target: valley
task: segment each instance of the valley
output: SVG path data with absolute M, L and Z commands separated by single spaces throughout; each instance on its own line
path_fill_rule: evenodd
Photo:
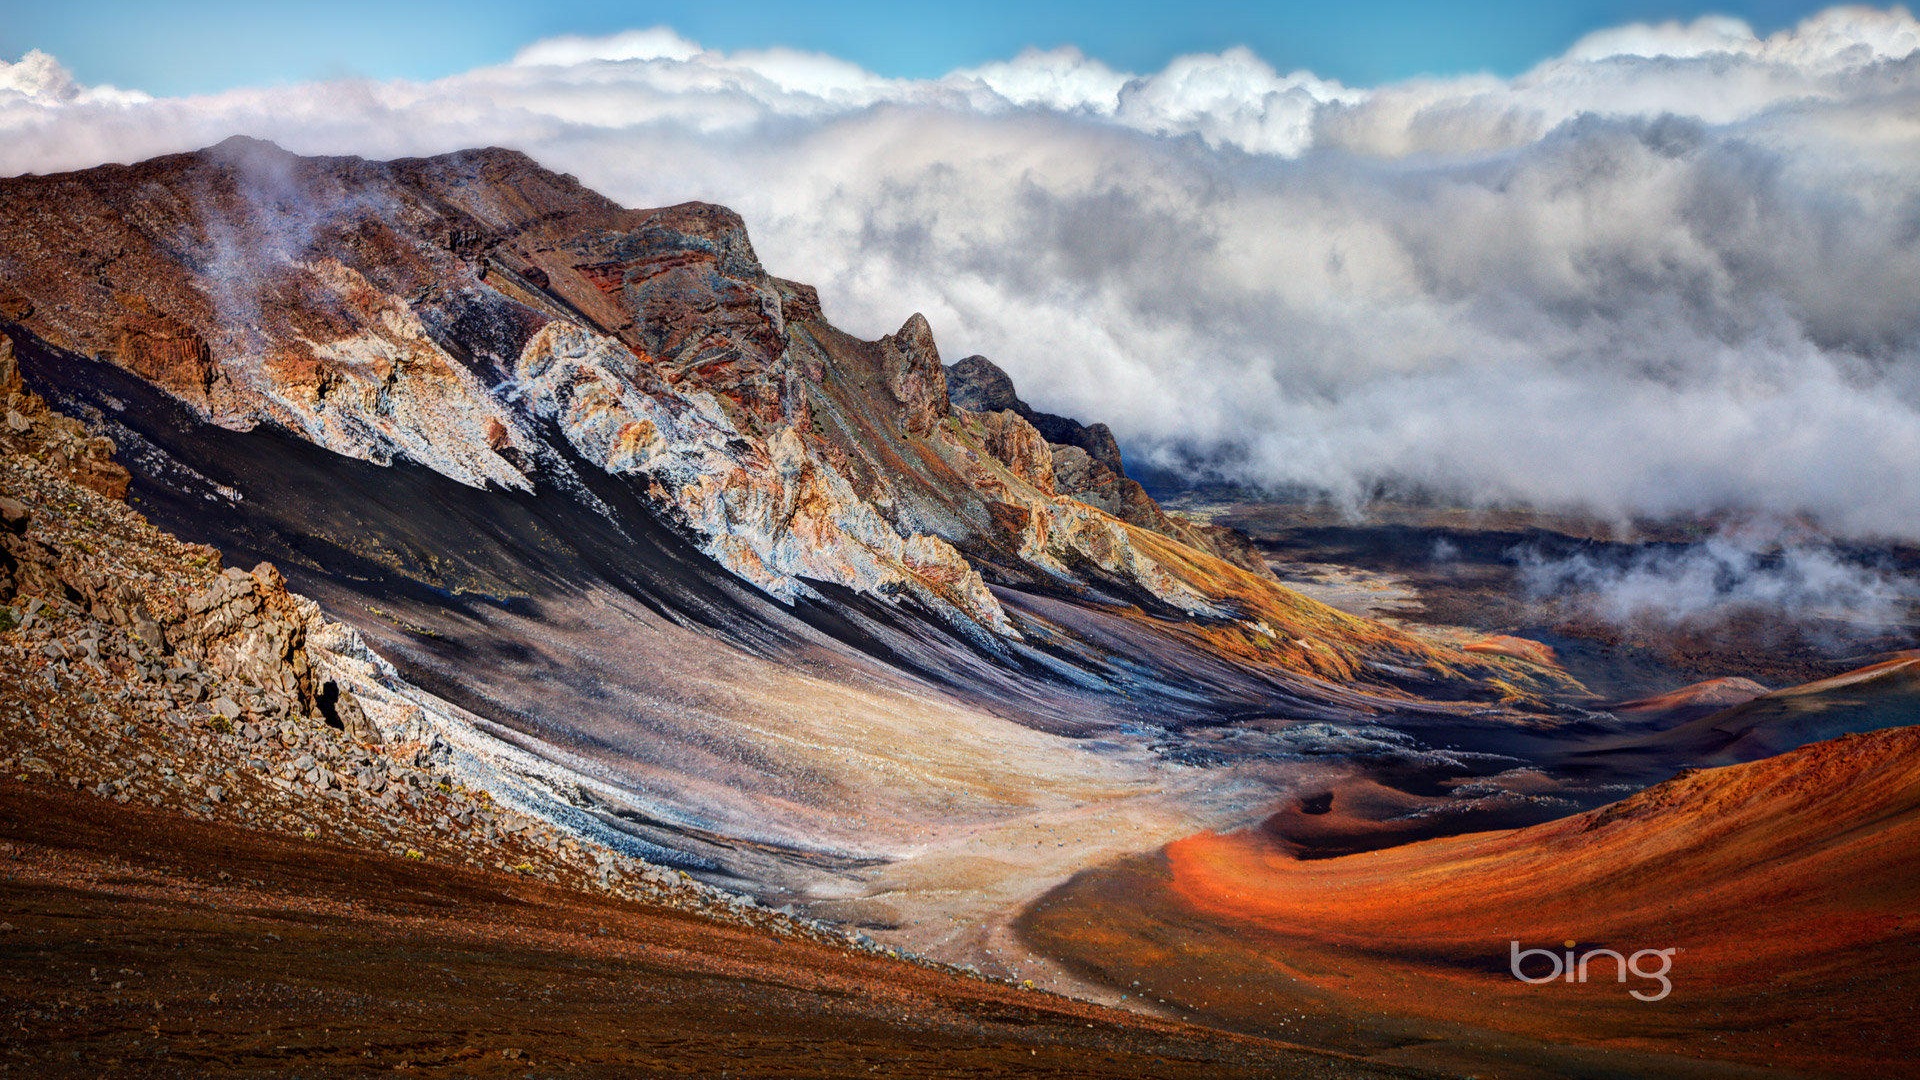
M 237 138 L 198 152 L 0 184 L 0 310 L 5 382 L 7 840 L 9 949 L 40 975 L 6 991 L 26 1061 L 145 1055 L 182 1075 L 360 1066 L 491 1076 L 533 1065 L 701 1076 L 730 1053 L 741 1075 L 791 1075 L 793 1057 L 829 1047 L 810 1074 L 973 1075 L 1870 1075 L 1898 1061 L 1899 1046 L 1848 1035 L 1911 1011 L 1916 880 L 1903 853 L 1920 803 L 1911 596 L 1874 621 L 1822 610 L 1796 622 L 1737 605 L 1666 623 L 1611 621 L 1573 589 L 1540 586 L 1689 558 L 1704 525 L 1610 525 L 1564 516 L 1384 503 L 1363 520 L 1316 505 L 1146 490 L 1107 427 L 1034 410 L 987 357 L 946 361 L 924 316 L 870 342 L 836 328 L 812 288 L 767 272 L 733 211 L 703 203 L 629 210 L 507 149 L 397 160 L 302 156 Z M 1502 950 L 1511 939 L 1686 947 L 1670 1004 L 1516 982 Z M 159 965 L 166 938 L 200 943 L 153 1001 L 154 1034 L 78 970 Z M 275 941 L 277 997 L 251 998 L 243 968 L 263 926 L 292 923 Z M 506 985 L 583 986 L 558 1018 L 522 995 L 483 1024 Z M 1738 955 L 1746 910 L 1768 911 L 1765 957 Z M 302 1031 L 299 1052 L 244 1035 L 261 1023 Z M 1795 557 L 1790 544 L 1741 564 L 1767 573 Z M 352 1002 L 335 1041 L 316 1004 Z M 691 1040 L 678 1032 L 718 1008 L 731 1019 Z M 1888 546 L 1886 566 L 1912 570 L 1920 554 Z M 431 982 L 437 1013 L 404 1005 Z

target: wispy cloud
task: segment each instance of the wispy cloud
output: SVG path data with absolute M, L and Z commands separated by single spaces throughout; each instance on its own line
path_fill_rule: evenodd
M 927 81 L 887 79 L 834 58 L 785 50 L 715 53 L 664 29 L 530 44 L 512 63 L 429 83 L 339 82 L 156 101 L 85 89 L 40 56 L 0 70 L 0 172 L 45 171 L 187 149 L 245 132 L 303 151 L 389 156 L 495 143 L 515 146 L 634 206 L 706 198 L 739 208 L 773 271 L 819 285 L 831 318 L 873 336 L 924 310 L 949 354 L 989 353 L 1038 405 L 1109 421 L 1137 453 L 1210 466 L 1244 480 L 1314 485 L 1347 498 L 1399 483 L 1474 502 L 1519 502 L 1624 516 L 1732 510 L 1813 519 L 1840 535 L 1920 537 L 1920 213 L 1920 25 L 1904 11 L 1844 8 L 1766 38 L 1726 18 L 1607 30 L 1517 78 L 1468 77 L 1361 88 L 1272 68 L 1246 49 L 1181 58 L 1155 74 L 1120 72 L 1069 49 L 1032 53 Z

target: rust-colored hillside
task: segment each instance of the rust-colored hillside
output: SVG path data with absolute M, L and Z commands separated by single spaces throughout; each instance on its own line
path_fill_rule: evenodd
M 1920 842 L 1920 728 L 1905 727 L 1834 739 L 1753 763 L 1687 773 L 1599 810 L 1523 829 L 1448 837 L 1337 858 L 1304 860 L 1263 830 L 1194 836 L 1168 846 L 1161 857 L 1087 875 L 1035 907 L 1026 923 L 1032 939 L 1123 985 L 1136 979 L 1193 1015 L 1351 1049 L 1380 1049 L 1398 1039 L 1438 1040 L 1423 1052 L 1386 1053 L 1387 1060 L 1469 1062 L 1486 1058 L 1489 1046 L 1528 1076 L 1594 1069 L 1611 1052 L 1729 1060 L 1816 1074 L 1883 1076 L 1906 1067 L 1912 1047 L 1907 1027 L 1920 1005 L 1920 872 L 1911 856 Z M 1582 955 L 1600 947 L 1626 954 L 1671 948 L 1671 994 L 1654 1001 L 1659 981 L 1632 973 L 1621 983 L 1611 957 L 1593 959 L 1586 982 L 1527 985 L 1510 972 L 1512 944 Z M 1656 1056 L 1635 1067 L 1653 1074 L 1686 1070 Z M 1553 962 L 1535 955 L 1521 964 L 1529 977 L 1548 974 Z M 1663 961 L 1646 955 L 1639 970 L 1659 971 Z

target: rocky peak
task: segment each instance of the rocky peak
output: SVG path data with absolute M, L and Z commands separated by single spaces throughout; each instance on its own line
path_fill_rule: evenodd
M 976 412 L 995 412 L 1011 410 L 1024 415 L 1031 412 L 1019 398 L 1011 378 L 1001 369 L 984 356 L 976 354 L 964 358 L 945 369 L 951 403 Z
M 931 329 L 923 315 L 915 312 L 898 331 L 879 342 L 885 360 L 888 385 L 899 407 L 898 419 L 901 431 L 911 436 L 926 436 L 944 418 L 950 414 L 950 403 L 945 373 Z
M 744 282 L 763 283 L 767 277 L 750 242 L 744 220 L 731 208 L 703 202 L 689 202 L 655 211 L 642 227 L 628 234 L 628 241 L 661 251 L 709 252 L 714 256 L 718 273 Z
M 1061 441 L 1066 445 L 1074 446 L 1086 452 L 1090 458 L 1117 475 L 1124 476 L 1125 472 L 1118 444 L 1108 425 L 1103 422 L 1082 425 L 1069 421 L 1073 426 L 1071 430 L 1063 432 L 1056 426 L 1056 432 L 1065 436 Z
M 288 164 L 298 161 L 298 156 L 269 140 L 246 135 L 236 134 L 199 152 L 197 156 L 201 156 L 210 161 L 233 165 L 247 165 L 272 161 Z
M 916 597 L 925 608 L 997 635 L 1018 635 L 983 580 L 1079 593 L 1089 589 L 1198 614 L 1228 610 L 1210 599 L 1206 553 L 1265 575 L 1257 554 L 1165 513 L 1125 474 L 1111 431 L 1028 408 L 1005 373 L 979 356 L 945 369 L 929 323 L 918 313 L 880 341 L 861 341 L 829 325 L 814 289 L 766 273 L 736 212 L 707 203 L 627 210 L 512 151 L 485 149 L 392 162 L 298 157 L 265 143 L 241 141 L 193 154 L 60 176 L 0 179 L 0 304 L 37 343 L 111 363 L 186 402 L 204 419 L 234 430 L 273 425 L 340 454 L 383 465 L 404 458 L 471 486 L 542 492 L 572 482 L 556 475 L 555 434 L 606 472 L 635 478 L 651 507 L 729 571 L 782 599 L 807 596 L 813 580 L 889 597 Z M 1200 550 L 1180 555 L 1130 529 L 1149 530 Z
M 1096 462 L 1122 478 L 1125 474 L 1117 442 L 1105 423 L 1084 425 L 1070 418 L 1035 410 L 1020 398 L 1010 377 L 988 358 L 974 354 L 945 369 L 952 403 L 977 412 L 1012 410 L 1036 428 L 1050 444 L 1079 447 Z

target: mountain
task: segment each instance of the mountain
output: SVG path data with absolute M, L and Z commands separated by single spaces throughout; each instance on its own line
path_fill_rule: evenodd
M 441 1064 L 468 1060 L 434 1026 L 505 1037 L 556 970 L 667 980 L 703 1006 L 651 1012 L 639 1044 L 576 1005 L 593 1046 L 545 1032 L 538 1051 L 568 1065 L 711 1067 L 714 1048 L 675 1044 L 672 1026 L 717 1008 L 772 1069 L 825 1040 L 829 1074 L 893 1053 L 937 1070 L 944 1054 L 976 1054 L 983 1075 L 1016 1072 L 1058 1044 L 1060 1070 L 1257 1075 L 1281 1067 L 1334 1075 L 1501 1066 L 1512 1076 L 1694 1075 L 1676 1032 L 1726 1031 L 1715 1061 L 1870 1073 L 1897 1059 L 1837 1021 L 1862 975 L 1884 992 L 1862 1015 L 1890 1021 L 1912 1006 L 1909 848 L 1920 754 L 1911 728 L 1818 743 L 1911 716 L 1914 656 L 1783 691 L 1732 677 L 1606 706 L 1565 672 L 1556 649 L 1494 626 L 1414 631 L 1335 610 L 1284 587 L 1247 536 L 1166 510 L 1132 477 L 1111 429 L 1035 410 L 984 356 L 946 364 L 924 317 L 871 341 L 834 327 L 814 290 L 763 268 L 737 214 L 709 203 L 626 209 L 510 150 L 389 161 L 305 157 L 239 138 L 193 154 L 0 183 L 0 748 L 10 873 L 0 899 L 43 945 L 11 992 L 47 1016 L 86 1001 L 88 1038 L 128 1055 L 118 996 L 77 977 L 96 939 L 191 933 L 206 947 L 163 996 L 205 1004 L 171 1038 L 224 1069 L 259 1065 L 240 1032 L 309 1021 L 248 989 L 256 918 L 301 927 L 270 955 L 307 1001 L 382 985 L 381 1061 L 429 1046 Z M 1692 951 L 1660 1025 L 1605 985 L 1533 997 L 1500 964 L 1507 937 Z M 1247 1040 L 1025 996 L 1031 981 L 1250 1033 Z M 433 1025 L 405 1011 L 382 969 L 447 973 Z M 886 1003 L 836 1012 L 848 992 Z
M 1652 748 L 1669 755 L 1684 754 L 1692 764 L 1709 765 L 1751 761 L 1776 755 L 1807 743 L 1904 723 L 1920 711 L 1920 652 L 1905 651 L 1839 675 L 1748 697 L 1701 717 L 1691 718 L 1615 749 L 1616 754 Z
M 1613 713 L 1629 722 L 1622 730 L 1584 744 L 1567 758 L 1571 767 L 1600 767 L 1620 774 L 1663 775 L 1677 767 L 1709 767 L 1767 759 L 1810 743 L 1909 723 L 1920 708 L 1920 653 L 1909 650 L 1880 656 L 1875 662 L 1837 675 L 1771 691 L 1746 679 L 1716 679 L 1650 698 L 1614 705 Z
M 350 1070 L 711 1075 L 715 1060 L 743 1070 L 830 1077 L 869 1071 L 876 1058 L 915 1072 L 965 1066 L 985 1076 L 1105 1066 L 1148 1076 L 1381 1075 L 1325 1055 L 1144 1018 L 894 956 L 854 934 L 776 913 L 593 841 L 547 797 L 490 765 L 503 752 L 446 704 L 401 679 L 352 632 L 288 589 L 272 564 L 223 569 L 220 552 L 163 534 L 123 502 L 129 474 L 111 461 L 112 446 L 23 387 L 8 338 L 0 343 L 0 805 L 0 999 L 20 1021 L 8 1035 L 6 1068 L 37 1076 L 240 1076 L 331 1074 Z
M 538 783 L 638 851 L 718 879 L 815 896 L 820 880 L 925 849 L 925 835 L 1103 789 L 1150 790 L 1163 733 L 1254 711 L 1349 719 L 1399 712 L 1502 717 L 1544 714 L 1537 692 L 1566 684 L 1552 667 L 1435 644 L 1299 597 L 1214 531 L 1166 515 L 1117 471 L 1117 450 L 1050 443 L 1023 411 L 956 405 L 929 325 L 917 315 L 880 341 L 859 341 L 828 323 L 812 288 L 768 275 L 736 214 L 710 204 L 627 210 L 509 150 L 485 150 L 394 162 L 302 157 L 239 138 L 205 151 L 64 175 L 0 180 L 0 308 L 29 383 L 119 448 L 133 505 L 162 527 L 244 564 L 269 560 L 417 686 L 467 713 L 491 736 L 540 762 Z

